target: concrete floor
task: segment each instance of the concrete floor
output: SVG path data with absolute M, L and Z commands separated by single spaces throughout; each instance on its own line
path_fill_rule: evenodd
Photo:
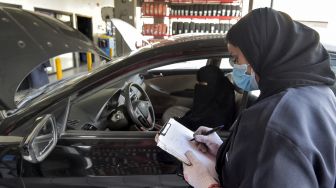
M 82 72 L 86 72 L 88 71 L 87 69 L 87 65 L 81 65 L 81 66 L 69 69 L 63 71 L 63 78 L 65 78 Z M 49 82 L 51 83 L 57 81 L 56 73 L 51 73 L 53 74 L 49 74 Z M 99 63 L 93 63 L 92 65 L 92 69 L 94 69 L 98 67 L 99 67 Z

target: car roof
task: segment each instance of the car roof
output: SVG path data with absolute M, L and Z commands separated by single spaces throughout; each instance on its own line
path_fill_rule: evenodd
M 192 54 L 199 53 L 199 55 L 205 58 L 207 56 L 206 53 L 209 53 L 209 57 L 216 56 L 213 54 L 217 54 L 217 56 L 222 56 L 227 54 L 227 49 L 225 35 L 223 34 L 184 34 L 180 35 L 175 35 L 143 47 L 131 52 L 126 58 L 132 58 L 134 57 L 139 58 L 138 55 L 143 56 L 152 57 L 156 55 L 163 54 L 169 54 L 172 56 L 179 54 L 184 54 L 185 57 L 191 56 Z

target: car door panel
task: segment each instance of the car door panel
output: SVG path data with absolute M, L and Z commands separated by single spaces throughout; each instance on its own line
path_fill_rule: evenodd
M 176 105 L 188 107 L 190 108 L 192 105 L 194 89 L 194 86 L 196 82 L 196 75 L 197 69 L 191 69 L 189 70 L 160 70 L 150 71 L 145 77 L 146 91 L 149 96 L 154 107 L 156 113 L 160 116 L 168 107 Z
M 19 142 L 15 143 L 15 142 L 10 143 L 9 141 L 13 139 L 8 136 L 0 136 L 0 178 L 0 187 L 2 188 L 23 187 L 23 185 L 21 179 L 19 175 L 19 165 L 17 165 L 17 160 L 20 160 L 20 153 L 17 147 L 16 147 Z
M 49 179 L 53 184 L 61 186 L 69 184 L 64 181 L 60 181 L 62 178 L 75 177 L 77 181 L 72 181 L 70 185 L 86 187 L 88 186 L 95 187 L 153 187 L 157 186 L 168 187 L 174 186 L 183 188 L 186 184 L 181 177 L 176 176 L 180 171 L 181 163 L 164 151 L 157 147 L 154 138 L 157 132 L 133 132 L 77 131 L 69 131 L 59 139 L 57 146 L 51 154 L 41 163 L 35 166 L 35 170 L 39 170 L 42 177 Z M 25 181 L 26 185 L 32 187 L 36 186 L 36 181 Z

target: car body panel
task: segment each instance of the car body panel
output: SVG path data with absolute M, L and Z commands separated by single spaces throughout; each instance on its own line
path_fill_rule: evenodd
M 82 187 L 88 186 L 117 187 L 127 187 L 131 186 L 142 187 L 152 187 L 159 186 L 168 187 L 173 185 L 177 187 L 185 187 L 186 185 L 182 178 L 176 175 L 180 162 L 157 147 L 154 140 L 155 132 L 150 132 L 139 135 L 138 132 L 92 132 L 86 131 L 86 133 L 75 131 L 70 131 L 62 137 L 53 153 L 45 160 L 39 164 L 33 166 L 29 163 L 25 163 L 22 168 L 29 173 L 23 175 L 26 185 L 32 184 L 37 185 L 49 179 L 53 179 L 53 182 L 57 185 L 69 185 L 68 182 L 56 181 L 70 177 L 74 177 L 75 181 L 71 184 Z M 31 170 L 36 170 L 35 180 L 29 183 L 29 179 L 32 178 Z M 36 181 L 39 176 L 41 181 Z
M 14 97 L 17 89 L 22 81 L 35 67 L 44 62 L 49 61 L 50 58 L 66 53 L 73 52 L 87 52 L 89 51 L 97 53 L 103 57 L 107 58 L 91 41 L 78 31 L 69 27 L 57 20 L 44 15 L 19 9 L 0 7 L 0 26 L 1 30 L 0 35 L 1 41 L 4 45 L 0 46 L 0 60 L 1 64 L 0 75 L 0 82 L 2 87 L 2 91 L 0 94 L 0 109 L 15 109 L 16 105 L 14 101 Z
M 193 70 L 187 71 L 186 70 L 180 71 L 172 70 L 174 71 L 166 70 L 150 70 L 146 76 L 145 82 L 147 87 L 146 86 L 146 91 L 151 98 L 151 101 L 154 107 L 156 114 L 160 117 L 167 108 L 171 106 L 177 105 L 184 106 L 190 108 L 192 107 L 193 98 L 194 86 L 196 82 L 196 74 L 197 70 Z

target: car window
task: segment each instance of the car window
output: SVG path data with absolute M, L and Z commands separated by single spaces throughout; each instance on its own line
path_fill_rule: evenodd
M 182 69 L 180 70 L 187 69 L 199 69 L 207 64 L 207 59 L 201 59 L 199 60 L 194 60 L 181 62 L 172 64 L 159 67 L 158 67 L 151 70 L 165 70 Z M 229 58 L 222 58 L 220 65 L 220 68 L 223 69 L 232 69 L 232 67 L 229 62 Z
M 199 60 L 194 60 L 181 62 L 172 64 L 159 67 L 152 69 L 153 70 L 168 70 L 179 69 L 181 70 L 186 69 L 190 70 L 191 69 L 198 69 L 206 65 L 207 61 L 207 59 L 201 59 Z
M 223 69 L 232 69 L 233 68 L 229 62 L 229 58 L 222 58 L 220 65 L 220 68 Z

